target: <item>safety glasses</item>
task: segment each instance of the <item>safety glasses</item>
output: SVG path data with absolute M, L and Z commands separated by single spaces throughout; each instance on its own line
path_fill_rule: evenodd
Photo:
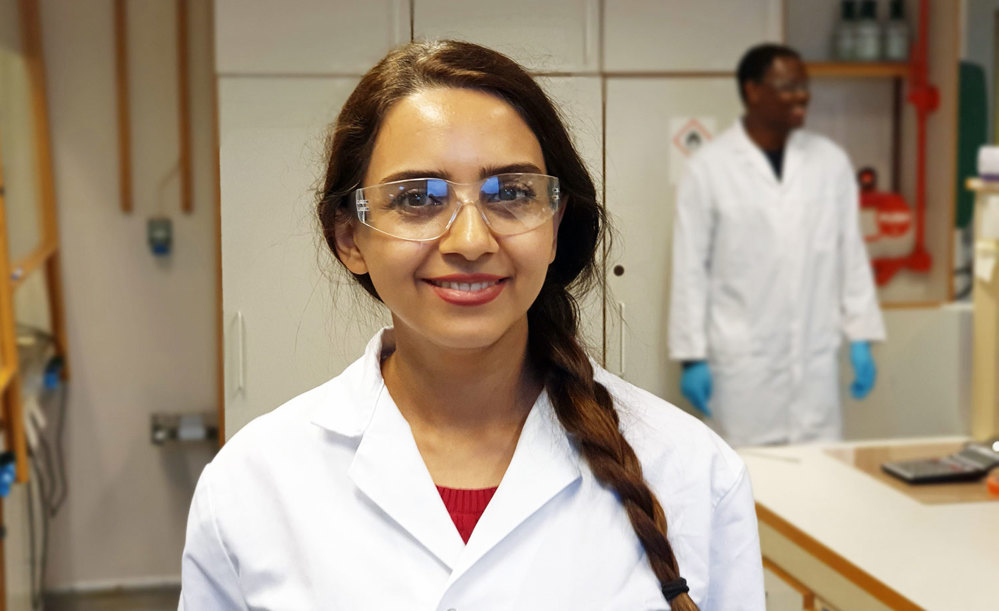
M 458 183 L 439 178 L 421 178 L 396 181 L 356 189 L 354 194 L 358 220 L 365 225 L 395 238 L 413 241 L 428 241 L 438 239 L 447 232 L 464 205 L 474 205 L 486 224 L 494 234 L 501 236 L 515 235 L 535 229 L 553 217 L 561 205 L 558 179 L 548 175 L 524 173 L 508 173 L 488 177 L 473 183 Z

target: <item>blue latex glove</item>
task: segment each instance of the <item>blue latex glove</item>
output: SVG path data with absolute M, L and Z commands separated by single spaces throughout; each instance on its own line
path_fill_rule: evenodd
M 706 361 L 697 361 L 684 366 L 681 381 L 681 392 L 693 405 L 697 409 L 707 417 L 711 417 L 711 413 L 708 407 L 708 402 L 712 393 L 712 378 L 709 367 Z
M 5 498 L 9 495 L 11 488 L 15 481 L 16 475 L 15 468 L 15 464 L 11 462 L 0 466 L 0 498 Z
M 874 387 L 876 378 L 876 367 L 870 351 L 869 343 L 865 341 L 855 341 L 850 344 L 850 358 L 855 374 L 855 378 L 850 388 L 852 396 L 856 399 L 864 399 Z

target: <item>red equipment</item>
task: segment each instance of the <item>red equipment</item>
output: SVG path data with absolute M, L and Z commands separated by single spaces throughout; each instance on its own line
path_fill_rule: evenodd
M 900 269 L 908 269 L 919 272 L 928 272 L 932 264 L 932 257 L 925 248 L 926 168 L 926 123 L 929 115 L 939 107 L 939 92 L 928 80 L 928 29 L 929 11 L 928 0 L 920 0 L 919 23 L 917 38 L 911 49 L 909 67 L 909 90 L 907 99 L 913 106 L 916 112 L 917 139 L 915 228 L 915 242 L 912 252 L 906 256 L 894 258 L 879 258 L 872 260 L 876 281 L 879 286 L 886 285 Z
M 881 191 L 877 191 L 877 177 L 874 168 L 865 167 L 858 172 L 858 178 L 860 185 L 860 205 L 863 210 L 871 211 L 875 218 L 875 232 L 865 233 L 865 241 L 870 242 L 875 242 L 884 238 L 901 238 L 911 229 L 914 215 L 902 196 L 896 193 Z

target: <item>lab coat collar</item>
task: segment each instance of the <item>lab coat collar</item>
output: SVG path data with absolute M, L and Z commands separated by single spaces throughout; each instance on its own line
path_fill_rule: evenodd
M 395 344 L 393 331 L 389 326 L 379 331 L 368 343 L 362 357 L 346 368 L 340 375 L 325 384 L 325 396 L 317 404 L 311 415 L 312 422 L 322 428 L 347 437 L 359 437 L 364 431 L 373 415 L 378 395 L 384 384 L 380 368 L 381 356 L 385 351 L 390 352 L 394 349 Z
M 391 397 L 381 376 L 380 356 L 394 347 L 392 329 L 384 329 L 369 342 L 363 357 L 329 383 L 325 399 L 311 417 L 316 425 L 344 436 L 361 438 L 348 475 L 366 496 L 452 570 L 450 584 L 531 515 L 581 476 L 579 455 L 558 421 L 546 392 L 542 391 L 527 417 L 511 462 L 498 489 L 476 526 L 467 546 L 462 541 L 425 466 L 409 427 Z
M 731 130 L 736 144 L 736 149 L 749 165 L 774 187 L 790 184 L 792 179 L 801 166 L 804 154 L 803 140 L 800 128 L 791 132 L 785 145 L 781 178 L 778 180 L 768 159 L 763 151 L 750 137 L 745 129 L 742 118 L 738 118 Z

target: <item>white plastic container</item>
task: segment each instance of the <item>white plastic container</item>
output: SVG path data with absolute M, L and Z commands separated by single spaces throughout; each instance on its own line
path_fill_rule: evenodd
M 977 171 L 980 178 L 990 181 L 999 181 L 999 146 L 989 145 L 979 147 L 977 161 Z

